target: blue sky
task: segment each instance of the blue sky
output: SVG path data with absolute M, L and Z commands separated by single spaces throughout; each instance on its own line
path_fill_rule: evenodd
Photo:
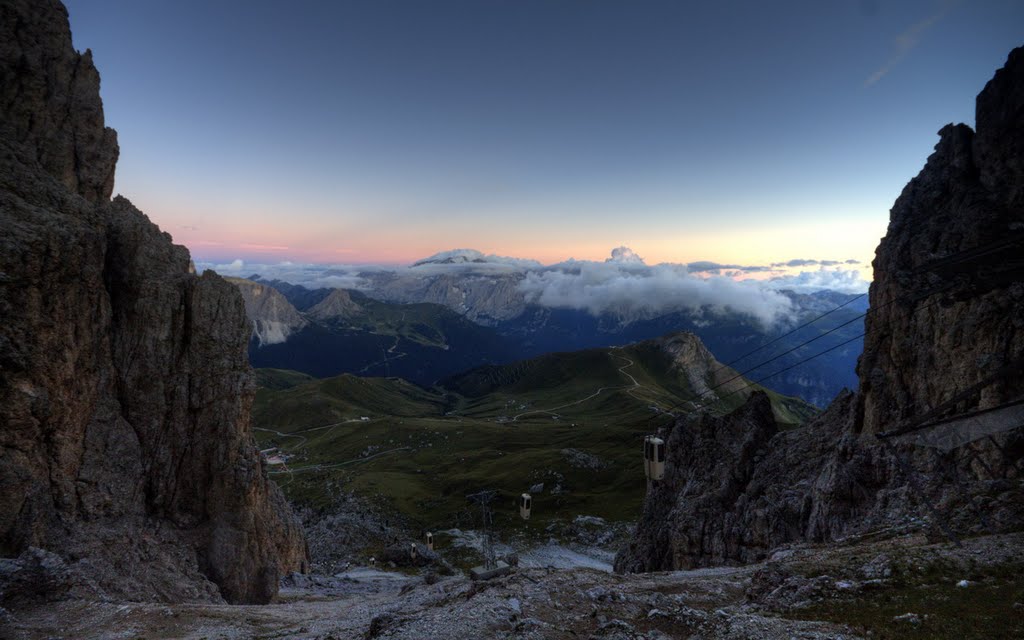
M 603 257 L 611 247 L 626 243 L 650 262 L 707 260 L 759 264 L 798 258 L 870 260 L 894 199 L 930 153 L 942 124 L 973 121 L 974 98 L 1013 47 L 1024 43 L 1024 3 L 1012 1 L 645 2 L 568 1 L 148 2 L 121 0 L 68 0 L 75 47 L 94 51 L 108 123 L 119 131 L 122 153 L 116 187 L 202 260 L 301 260 L 323 262 L 404 262 L 455 246 L 544 261 Z

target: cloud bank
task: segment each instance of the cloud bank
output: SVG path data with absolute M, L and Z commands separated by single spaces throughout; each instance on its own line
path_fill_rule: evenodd
M 609 314 L 622 318 L 654 317 L 663 313 L 683 310 L 695 313 L 737 313 L 747 315 L 768 327 L 792 316 L 795 307 L 782 290 L 806 294 L 828 289 L 845 293 L 862 293 L 869 287 L 856 269 L 844 270 L 841 265 L 859 264 L 856 260 L 793 259 L 769 265 L 745 265 L 700 261 L 683 264 L 664 263 L 648 266 L 637 253 L 624 246 L 613 249 L 605 261 L 573 260 L 546 266 L 536 261 L 484 254 L 468 248 L 441 252 L 408 266 L 326 265 L 285 262 L 273 264 L 247 263 L 241 260 L 221 264 L 197 263 L 200 270 L 211 269 L 225 275 L 282 280 L 312 288 L 342 288 L 362 290 L 372 296 L 377 292 L 387 299 L 382 286 L 394 295 L 395 286 L 412 291 L 422 290 L 436 276 L 453 276 L 482 279 L 511 278 L 524 302 L 555 308 L 584 310 L 596 315 Z M 815 271 L 786 272 L 803 266 L 818 266 Z M 775 274 L 767 279 L 752 279 L 750 274 Z
M 854 270 L 832 269 L 822 267 L 817 271 L 803 271 L 797 274 L 774 277 L 764 283 L 768 286 L 778 289 L 790 290 L 799 293 L 812 293 L 824 290 L 830 290 L 852 294 L 867 292 L 870 283 L 862 279 L 860 272 Z
M 721 276 L 702 278 L 690 274 L 685 265 L 662 264 L 636 269 L 637 262 L 626 262 L 631 268 L 625 268 L 614 261 L 601 263 L 575 261 L 570 269 L 551 268 L 543 271 L 526 273 L 519 286 L 527 302 L 549 307 L 585 310 L 595 315 L 608 313 L 625 317 L 650 316 L 677 310 L 722 312 L 729 311 L 750 315 L 765 325 L 773 324 L 791 313 L 792 305 L 789 299 L 775 290 L 753 281 L 740 281 Z

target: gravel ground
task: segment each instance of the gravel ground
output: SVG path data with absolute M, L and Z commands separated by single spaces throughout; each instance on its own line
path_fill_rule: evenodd
M 1022 558 L 1024 534 L 1013 534 L 968 540 L 963 549 L 907 538 L 843 547 L 798 546 L 780 551 L 770 563 L 740 567 L 621 576 L 594 569 L 521 568 L 509 576 L 478 584 L 462 577 L 447 578 L 433 584 L 421 577 L 357 567 L 333 576 L 314 575 L 286 581 L 277 603 L 265 606 L 124 604 L 66 601 L 8 613 L 6 622 L 0 623 L 0 637 L 16 639 L 69 638 L 191 638 L 198 639 L 301 638 L 306 639 L 389 638 L 403 639 L 564 638 L 662 639 L 667 638 L 857 638 L 849 629 L 825 622 L 791 620 L 780 616 L 778 611 L 803 605 L 786 599 L 789 592 L 815 603 L 835 592 L 847 593 L 857 583 L 884 584 L 898 557 L 901 571 L 940 560 L 948 567 L 1008 566 Z M 823 577 L 805 578 L 814 566 L 828 572 L 828 588 L 819 588 Z M 805 581 L 789 589 L 796 576 Z

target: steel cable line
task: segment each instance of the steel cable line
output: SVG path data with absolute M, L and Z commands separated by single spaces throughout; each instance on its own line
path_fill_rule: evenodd
M 736 390 L 732 391 L 725 395 L 716 398 L 714 402 L 719 402 L 750 387 L 758 384 L 770 378 L 801 365 L 820 356 L 837 349 L 865 336 L 865 332 L 836 345 L 797 362 L 784 368 L 750 382 Z M 695 413 L 700 410 L 709 406 L 711 403 L 699 405 L 690 413 Z M 711 391 L 710 388 L 705 394 Z
M 858 299 L 866 296 L 870 292 L 866 292 L 853 297 L 834 308 L 826 312 L 740 356 L 718 367 L 713 373 L 729 366 L 814 323 L 826 317 Z M 963 256 L 986 255 L 986 250 L 993 248 L 999 249 L 1008 242 L 1004 237 L 969 249 L 963 250 L 941 259 L 942 262 L 949 262 Z M 833 329 L 833 331 L 866 316 L 871 313 L 898 302 L 901 298 L 897 298 L 889 302 L 869 309 L 864 313 L 848 322 Z M 955 283 L 947 283 L 947 286 L 934 290 L 928 291 L 915 298 L 913 302 L 952 287 Z M 739 375 L 744 375 L 772 361 L 774 358 L 748 369 Z M 816 339 L 816 337 L 797 346 L 780 356 L 802 347 Z M 817 336 L 822 337 L 828 333 Z
M 671 411 L 687 402 L 693 402 L 696 406 L 687 415 L 691 415 L 707 407 L 712 403 L 700 403 L 703 397 L 731 381 L 743 376 L 743 375 L 803 347 L 820 338 L 869 314 L 901 301 L 904 297 L 898 296 L 892 300 L 869 310 L 856 318 L 825 333 L 810 339 L 777 356 L 763 362 L 731 378 L 689 398 L 682 399 L 675 403 L 666 413 L 674 416 Z M 799 361 L 784 368 L 762 377 L 730 393 L 715 400 L 717 402 L 732 395 L 781 373 L 785 372 L 861 338 L 867 333 L 862 333 L 834 346 Z M 909 302 L 917 302 L 925 298 L 953 287 L 956 283 L 948 283 L 944 286 L 928 290 L 912 298 Z M 913 309 L 910 313 L 915 313 L 920 310 L 938 304 L 939 298 Z
M 868 291 L 851 298 L 830 310 L 806 322 L 784 334 L 780 335 L 748 352 L 726 363 L 720 365 L 713 373 L 730 366 L 784 338 L 789 336 L 804 328 L 809 326 L 868 294 Z
M 784 368 L 750 382 L 739 389 L 735 390 L 724 396 L 718 397 L 715 401 L 719 401 L 763 381 L 792 369 L 820 356 L 835 350 L 841 347 L 865 336 L 867 332 L 862 333 L 847 340 L 799 361 Z M 920 295 L 914 298 L 911 302 L 916 302 L 921 300 L 930 295 L 940 292 L 950 287 L 944 287 L 937 290 L 931 290 Z M 698 399 L 718 388 L 730 381 L 734 380 L 741 376 L 735 376 L 728 380 L 707 390 L 698 396 Z M 940 301 L 937 299 L 919 306 L 912 310 L 911 314 L 915 313 L 920 310 L 933 306 Z M 697 406 L 691 413 L 691 414 L 711 405 L 708 403 Z M 899 301 L 901 298 L 897 298 L 875 309 L 880 309 Z M 803 344 L 807 344 L 817 339 L 815 338 Z
M 691 415 L 704 407 L 697 402 L 700 398 L 743 375 L 757 370 L 782 356 L 797 350 L 866 316 L 870 313 L 883 309 L 905 299 L 903 296 L 897 296 L 888 302 L 868 309 L 850 321 L 803 342 L 795 347 L 761 362 L 757 365 L 727 380 L 691 397 L 683 398 L 676 402 L 664 413 L 677 417 L 672 412 L 686 402 L 693 402 L 697 407 L 687 415 Z M 730 361 L 730 364 L 760 350 L 781 339 L 817 322 L 822 318 L 868 294 L 863 293 L 848 300 L 835 308 L 825 312 L 790 332 L 774 338 L 757 348 Z M 758 379 L 754 384 L 795 368 L 814 358 L 864 337 L 865 332 L 860 335 L 797 362 L 791 366 Z M 957 257 L 974 254 L 994 246 L 1005 244 L 1005 240 L 997 240 L 957 252 L 942 259 L 944 261 L 955 260 Z M 911 298 L 909 302 L 917 302 L 935 294 L 944 292 L 955 287 L 958 283 L 950 281 L 941 286 L 931 289 Z M 939 300 L 935 300 L 912 310 L 911 314 L 917 312 L 921 309 L 934 304 Z M 716 373 L 730 365 L 723 365 L 711 373 Z M 653 415 L 647 423 L 655 419 Z M 741 388 L 752 386 L 748 385 Z
M 902 297 L 897 297 L 890 301 L 870 309 L 856 317 L 827 331 L 805 341 L 756 365 L 745 370 L 722 382 L 717 384 L 701 394 L 701 397 L 722 386 L 784 356 L 800 349 L 809 344 L 871 314 L 901 301 Z M 948 283 L 942 287 L 928 290 L 912 298 L 910 302 L 915 303 L 925 298 L 953 287 L 956 283 Z M 931 302 L 924 306 L 930 306 L 936 302 Z M 915 309 L 912 313 L 918 311 Z
M 800 349 L 809 344 L 829 335 L 842 328 L 852 323 L 865 317 L 868 313 L 864 313 L 819 335 L 793 347 L 766 360 L 750 368 L 738 373 L 732 377 L 710 388 L 700 395 L 705 395 L 718 388 L 759 368 L 795 351 Z

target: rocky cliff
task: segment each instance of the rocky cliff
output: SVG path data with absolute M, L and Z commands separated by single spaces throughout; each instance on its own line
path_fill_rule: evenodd
M 227 280 L 236 286 L 242 295 L 247 316 L 252 324 L 252 338 L 261 346 L 287 342 L 288 337 L 305 327 L 309 323 L 282 294 L 271 286 L 239 278 L 227 278 Z
M 369 285 L 366 293 L 381 300 L 405 304 L 426 302 L 443 305 L 479 324 L 486 326 L 495 326 L 500 322 L 518 317 L 523 313 L 526 303 L 519 284 L 523 277 L 521 273 L 439 273 L 425 272 L 415 267 L 403 276 L 386 272 L 375 272 L 362 274 Z
M 1006 370 L 1024 354 L 1024 244 L 1019 241 L 1024 228 L 1024 49 L 1017 49 L 977 98 L 977 132 L 962 124 L 943 127 L 935 152 L 895 202 L 887 234 L 877 249 L 864 353 L 858 365 L 860 392 L 841 394 L 823 414 L 800 429 L 778 431 L 762 394 L 751 396 L 742 408 L 724 417 L 701 416 L 678 421 L 667 430 L 667 477 L 649 491 L 634 539 L 615 558 L 618 571 L 662 570 L 757 561 L 780 545 L 795 541 L 829 542 L 845 536 L 875 534 L 925 527 L 955 535 L 1024 529 L 1024 436 L 1017 427 L 952 447 L 925 447 L 922 439 L 906 438 L 886 447 L 875 436 L 940 408 L 951 415 L 998 406 L 1024 397 L 1022 369 Z M 976 393 L 963 393 L 988 380 Z
M 1024 353 L 1024 282 L 1006 267 L 1024 253 L 1024 242 L 997 248 L 1001 241 L 1024 232 L 1024 49 L 1016 49 L 976 99 L 976 133 L 964 124 L 945 126 L 939 133 L 941 139 L 920 174 L 908 183 L 892 209 L 889 228 L 876 253 L 870 303 L 874 311 L 866 317 L 865 350 L 858 367 L 862 391 L 858 399 L 858 429 L 875 434 L 951 398 L 957 392 L 983 380 Z M 1024 378 L 1017 374 L 987 387 L 962 408 L 993 406 L 1024 394 Z M 992 249 L 977 258 L 949 260 L 979 247 Z
M 124 197 L 110 200 L 118 151 L 115 133 L 104 126 L 98 76 L 88 51 L 83 56 L 73 51 L 67 13 L 57 0 L 5 0 L 0 6 L 0 229 L 0 455 L 0 556 L 5 557 L 0 574 L 0 601 L 16 599 L 27 574 L 44 569 L 53 584 L 48 596 L 65 588 L 82 595 L 140 600 L 266 602 L 276 594 L 279 574 L 303 568 L 307 558 L 302 532 L 278 490 L 267 478 L 249 428 L 254 382 L 245 354 L 250 330 L 237 289 L 214 274 L 194 275 L 186 248 L 177 246 Z

